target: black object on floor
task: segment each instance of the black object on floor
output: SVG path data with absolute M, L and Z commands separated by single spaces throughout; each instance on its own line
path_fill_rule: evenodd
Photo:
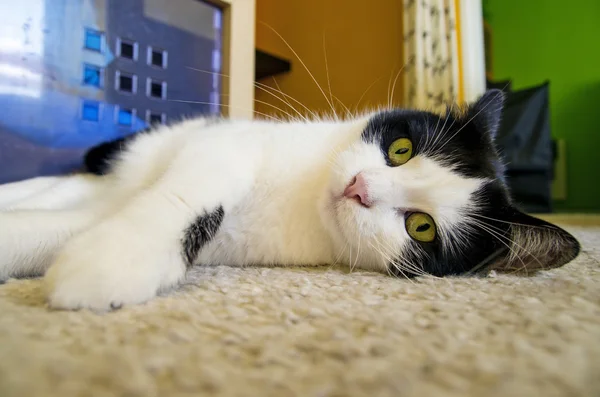
M 255 51 L 255 80 L 257 81 L 263 79 L 263 78 L 272 76 L 291 71 L 291 64 L 289 60 L 273 55 L 261 50 L 257 49 Z
M 533 213 L 545 213 L 552 212 L 551 190 L 554 173 L 555 150 L 551 135 L 549 108 L 549 81 L 538 86 L 516 91 L 505 91 L 506 99 L 501 125 L 497 137 L 497 142 L 503 158 L 507 167 L 507 182 L 514 200 L 520 205 L 523 210 Z

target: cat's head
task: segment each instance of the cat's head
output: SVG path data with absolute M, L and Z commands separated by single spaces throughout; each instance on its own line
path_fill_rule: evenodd
M 468 274 L 491 269 L 532 272 L 561 266 L 578 256 L 580 246 L 576 239 L 563 229 L 523 213 L 512 203 L 503 175 L 503 165 L 494 143 L 503 104 L 503 95 L 499 90 L 486 92 L 478 101 L 458 111 L 449 111 L 440 116 L 428 112 L 403 110 L 384 111 L 371 115 L 358 140 L 335 156 L 325 206 L 332 235 L 344 260 L 354 267 L 384 270 L 397 275 L 413 276 L 425 273 L 437 276 Z

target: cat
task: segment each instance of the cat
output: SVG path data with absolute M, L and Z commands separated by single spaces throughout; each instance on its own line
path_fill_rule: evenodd
M 330 265 L 338 263 L 348 267 L 383 272 L 400 277 L 470 275 L 489 270 L 531 272 L 562 266 L 578 256 L 580 243 L 564 229 L 521 212 L 511 200 L 503 174 L 503 164 L 493 141 L 500 122 L 504 98 L 501 91 L 491 90 L 469 105 L 440 115 L 420 110 L 384 109 L 348 120 L 279 121 L 196 118 L 161 127 L 91 149 L 86 158 L 88 172 L 66 176 L 41 177 L 0 186 L 0 278 L 42 276 L 51 309 L 89 309 L 103 311 L 148 301 L 164 290 L 177 285 L 192 265 Z

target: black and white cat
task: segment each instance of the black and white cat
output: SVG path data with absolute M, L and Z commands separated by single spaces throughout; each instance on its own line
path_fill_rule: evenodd
M 137 135 L 132 139 L 108 144 L 89 152 L 88 160 L 93 172 L 61 177 L 44 177 L 0 186 L 0 278 L 44 275 L 50 307 L 68 309 L 87 308 L 102 310 L 148 301 L 163 289 L 176 285 L 191 265 L 323 265 L 336 263 L 408 277 L 430 274 L 435 276 L 462 275 L 488 269 L 533 271 L 561 266 L 577 256 L 580 248 L 576 239 L 566 231 L 520 212 L 512 204 L 502 175 L 503 169 L 493 141 L 499 122 L 503 98 L 500 91 L 490 91 L 461 112 L 447 112 L 443 117 L 424 111 L 385 110 L 347 121 L 281 122 L 195 119 Z

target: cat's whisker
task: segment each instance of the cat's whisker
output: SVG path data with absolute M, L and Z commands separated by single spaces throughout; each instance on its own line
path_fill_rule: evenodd
M 511 254 L 512 255 L 521 263 L 521 267 L 514 270 L 516 272 L 528 269 L 527 268 L 527 265 L 520 255 L 519 256 L 515 249 L 510 245 L 512 243 L 510 239 L 508 239 L 504 238 L 504 239 L 508 241 L 508 243 L 503 241 L 504 236 L 498 235 L 497 233 L 495 234 L 492 230 L 488 229 L 481 225 L 480 226 L 483 230 L 488 232 L 491 235 L 495 237 L 507 247 Z M 537 260 L 538 259 L 534 257 L 534 259 L 536 259 Z
M 390 277 L 394 277 L 393 273 L 392 273 L 390 268 L 388 267 L 390 266 L 385 266 L 385 270 L 388 276 Z
M 254 102 L 260 103 L 275 109 L 281 112 L 287 116 L 288 116 L 290 120 L 293 120 L 297 117 L 293 115 L 277 106 L 267 102 L 261 100 L 255 99 L 254 98 Z M 300 115 L 300 117 L 301 117 L 306 120 L 306 119 L 304 116 Z
M 405 62 L 396 75 L 391 89 L 391 93 L 388 102 L 388 107 L 391 108 L 393 107 L 393 100 L 395 92 L 397 81 L 399 77 L 407 65 L 411 62 L 414 57 L 413 55 L 407 62 Z
M 346 242 L 343 249 L 337 255 L 333 265 L 337 265 L 344 254 L 346 250 L 349 246 L 349 244 L 350 243 Z
M 430 153 L 432 147 L 433 148 L 435 141 L 437 138 L 441 130 L 437 130 L 440 126 L 440 122 L 442 118 L 442 114 L 437 117 L 437 121 L 435 126 L 432 132 L 429 132 L 427 135 L 426 142 L 424 146 L 423 151 L 427 153 Z
M 338 252 L 335 258 L 333 263 L 329 265 L 327 269 L 328 271 L 330 270 L 334 267 L 338 265 L 341 258 L 344 254 L 349 245 L 350 244 L 346 241 L 343 248 Z
M 454 117 L 452 122 L 446 130 L 443 129 L 440 131 L 439 138 L 432 146 L 432 150 L 436 150 L 436 147 L 435 147 L 452 129 L 458 118 Z M 439 151 L 453 138 L 451 137 L 446 143 L 442 144 L 439 149 L 437 149 Z M 452 113 L 452 109 L 453 103 L 449 111 L 450 115 Z
M 402 262 L 402 265 L 406 271 L 410 271 L 413 275 L 420 277 L 429 276 L 431 276 L 416 265 L 416 264 L 405 261 L 407 262 Z
M 352 255 L 353 251 L 351 245 L 349 248 L 349 263 L 348 263 L 350 270 L 351 273 L 352 271 L 351 264 L 353 263 L 353 259 Z
M 390 256 L 385 253 L 380 249 L 376 247 L 369 241 L 368 242 L 369 246 L 374 250 L 379 253 L 384 261 L 385 261 L 384 266 L 387 273 L 390 277 L 397 277 L 392 272 L 390 268 L 391 261 L 389 260 Z M 373 237 L 375 241 L 379 245 L 377 236 L 375 234 Z M 393 263 L 392 266 L 394 266 Z
M 351 274 L 353 272 L 357 265 L 360 257 L 361 239 L 361 235 L 362 234 L 358 233 L 358 241 L 356 257 L 354 263 L 351 265 L 350 270 Z
M 269 86 L 263 83 L 257 82 L 256 81 L 253 83 L 256 88 L 261 90 L 276 98 L 285 103 L 287 103 L 282 98 L 276 95 L 270 91 L 274 91 L 279 93 L 285 97 L 290 99 L 296 103 L 301 106 L 308 112 L 316 119 L 318 118 L 317 115 L 306 106 L 302 103 L 293 97 L 278 89 Z M 188 66 L 187 68 L 194 71 L 223 77 L 230 78 L 229 75 L 217 72 L 205 70 Z M 301 116 L 306 117 L 302 113 L 296 110 Z M 276 81 L 274 82 L 278 85 Z
M 277 106 L 272 104 L 265 101 L 259 100 L 255 98 L 254 102 L 260 103 L 280 111 L 281 112 L 288 116 L 290 120 L 295 120 L 296 116 L 284 110 Z M 280 97 L 274 94 L 273 93 L 263 89 L 265 92 L 288 105 L 300 118 L 306 121 L 308 121 L 308 120 L 305 116 L 292 106 L 286 102 Z M 261 89 L 263 88 L 260 87 L 255 87 Z
M 420 139 L 418 149 L 417 151 L 420 151 L 427 152 L 427 150 L 430 146 L 429 144 L 431 140 L 432 135 L 435 136 L 435 132 L 434 132 L 438 125 L 440 120 L 440 118 L 438 118 L 436 126 L 432 132 L 429 127 L 428 121 L 426 118 L 426 127 L 425 129 L 426 133 L 424 143 L 422 139 L 421 141 Z
M 386 262 L 386 268 L 390 274 L 394 277 L 398 278 L 401 276 L 413 283 L 415 282 L 406 274 L 396 261 L 390 258 L 380 249 L 372 245 L 372 248 L 378 252 Z M 396 274 L 392 273 L 391 269 L 392 267 L 396 270 Z
M 338 170 L 339 172 L 340 167 L 336 161 L 336 159 L 334 158 L 328 158 L 327 160 L 328 164 L 332 167 L 331 171 L 335 174 Z
M 333 96 L 331 88 L 331 84 L 330 80 L 328 63 L 327 54 L 326 43 L 325 39 L 325 35 L 323 32 L 323 45 L 324 57 L 326 72 L 327 81 L 329 94 L 330 96 L 330 102 L 333 103 Z
M 396 269 L 402 272 L 404 276 L 410 279 L 402 270 L 402 268 L 418 276 L 421 276 L 426 274 L 423 270 L 418 268 L 415 264 L 410 263 L 406 261 L 401 262 L 401 263 L 396 260 L 391 259 L 391 255 L 396 251 L 391 247 L 386 242 L 375 237 L 375 240 L 380 248 L 378 251 L 384 256 L 389 263 L 393 264 Z M 387 246 L 387 253 L 389 250 L 389 254 L 385 254 L 382 250 L 386 250 Z
M 368 92 L 383 76 L 380 76 L 380 77 L 373 81 L 367 88 L 360 97 L 356 104 L 354 108 L 354 113 L 358 112 L 359 106 L 365 96 Z
M 428 135 L 425 135 L 425 139 L 420 139 L 416 146 L 416 152 L 421 152 L 423 147 L 426 147 L 426 144 Z M 427 131 L 429 130 L 429 126 L 426 120 L 426 126 L 425 131 Z
M 541 265 L 541 262 L 533 255 L 513 240 L 497 231 L 494 230 L 492 225 L 484 224 L 480 222 L 474 221 L 473 222 L 476 226 L 487 232 L 494 237 L 509 249 L 512 254 L 521 262 L 522 268 L 516 270 L 523 270 L 527 268 L 527 266 L 523 260 L 518 254 L 512 245 L 517 247 L 524 251 L 536 261 Z
M 340 166 L 337 161 L 337 160 L 340 155 L 339 149 L 335 146 L 333 146 L 329 151 L 327 160 L 329 164 L 333 167 L 332 171 L 334 172 L 338 170 Z
M 440 151 L 447 144 L 461 131 L 468 125 L 492 103 L 497 99 L 499 95 L 501 95 L 502 91 L 500 91 L 494 95 L 487 103 L 460 128 L 447 140 L 445 142 L 440 148 Z
M 273 78 L 277 88 L 274 88 L 265 84 L 258 82 L 254 82 L 254 84 L 257 88 L 269 93 L 274 96 L 283 101 L 282 99 L 275 95 L 270 91 L 274 91 L 280 94 L 285 98 L 289 99 L 300 106 L 311 115 L 314 120 L 318 120 L 318 115 L 313 111 L 312 111 L 305 105 L 292 96 L 282 91 L 279 86 L 276 79 Z M 301 114 L 303 112 L 297 111 Z M 303 116 L 306 117 L 306 115 Z
M 513 245 L 523 251 L 536 261 L 542 268 L 544 267 L 541 261 L 534 255 L 531 252 L 515 241 L 506 236 L 505 236 L 500 233 L 504 233 L 504 231 L 488 223 L 484 223 L 483 221 L 480 221 L 472 220 L 477 223 L 480 227 L 485 225 L 487 227 L 492 229 L 492 230 L 496 229 L 496 233 L 501 234 L 503 238 L 504 238 Z M 511 249 L 511 252 L 515 253 L 515 251 Z
M 247 110 L 251 110 L 252 112 L 268 118 L 279 122 L 284 121 L 279 118 L 254 110 L 249 109 L 241 107 L 233 106 L 226 104 L 212 102 L 196 101 L 186 100 L 172 99 L 167 100 L 173 102 L 193 104 L 197 104 L 210 105 L 225 107 L 234 109 Z
M 440 139 L 440 138 L 443 134 L 444 129 L 448 120 L 450 116 L 451 112 L 449 109 L 446 109 L 446 113 L 444 122 L 438 134 L 437 132 L 430 146 L 431 150 L 428 152 L 430 153 L 435 150 L 435 146 Z
M 389 265 L 393 266 L 398 272 L 400 274 L 405 278 L 410 281 L 414 283 L 415 282 L 405 274 L 395 261 L 392 260 L 389 255 L 385 253 L 382 249 L 377 247 L 374 245 L 369 241 L 368 243 L 371 247 L 371 248 L 379 253 L 386 262 Z M 388 270 L 389 275 L 390 273 L 389 266 L 386 266 L 386 270 Z M 378 241 L 376 237 L 375 239 L 376 243 Z M 393 274 L 390 275 L 394 276 Z M 398 276 L 397 274 L 396 277 Z
M 334 95 L 333 94 L 333 98 L 343 107 L 346 112 L 346 113 L 349 117 L 350 118 L 354 117 L 354 116 L 350 110 L 339 98 Z
M 292 109 L 301 117 L 306 121 L 308 122 L 309 121 L 307 117 L 302 114 L 299 110 L 294 107 L 291 103 L 285 96 L 281 97 L 278 96 L 263 88 L 262 87 L 263 90 L 273 96 L 283 101 L 286 105 Z M 277 88 L 277 90 L 281 93 L 283 93 L 280 88 L 278 83 L 275 77 L 273 75 L 273 81 Z M 256 88 L 261 88 L 257 84 Z
M 534 225 L 530 225 L 502 220 L 495 218 L 487 217 L 477 213 L 472 213 L 471 216 L 477 217 L 488 220 L 501 223 L 529 228 L 536 228 L 550 230 L 556 230 L 558 229 L 554 226 L 550 225 L 540 225 L 538 226 Z
M 287 41 L 272 27 L 268 24 L 262 21 L 259 22 L 267 27 L 276 34 L 294 55 L 298 60 L 310 76 L 322 94 L 329 105 L 335 117 L 337 118 L 337 114 L 335 108 L 333 104 L 329 99 L 319 83 L 301 58 Z
M 487 227 L 491 229 L 496 231 L 496 233 L 518 248 L 523 251 L 534 259 L 542 268 L 544 267 L 541 261 L 534 255 L 528 250 L 522 246 L 512 239 L 504 235 L 505 231 L 497 227 L 483 221 L 477 220 L 471 220 L 474 224 L 480 227 Z M 511 252 L 515 253 L 515 250 L 511 250 Z M 517 256 L 518 259 L 518 255 Z
M 387 93 L 386 100 L 387 98 L 387 107 L 383 107 L 389 109 L 390 107 L 390 102 L 391 88 L 392 82 L 394 78 L 394 70 L 390 71 L 390 76 L 388 80 Z
M 490 267 L 490 263 L 486 262 L 483 262 L 475 266 L 464 274 L 464 276 L 469 276 L 475 274 L 486 267 Z M 511 248 L 507 243 L 502 240 L 495 234 L 493 232 L 482 227 L 481 229 L 488 233 L 489 234 L 494 238 L 495 238 L 501 243 L 502 243 L 509 251 Z
M 403 264 L 407 270 L 409 270 L 414 273 L 418 275 L 427 275 L 427 273 L 421 268 L 420 268 L 415 264 L 407 262 L 405 264 L 403 261 Z M 375 239 L 380 247 L 383 249 L 387 248 L 387 249 L 390 253 L 391 254 L 396 253 L 397 249 L 391 246 L 387 241 L 379 239 L 375 235 Z

